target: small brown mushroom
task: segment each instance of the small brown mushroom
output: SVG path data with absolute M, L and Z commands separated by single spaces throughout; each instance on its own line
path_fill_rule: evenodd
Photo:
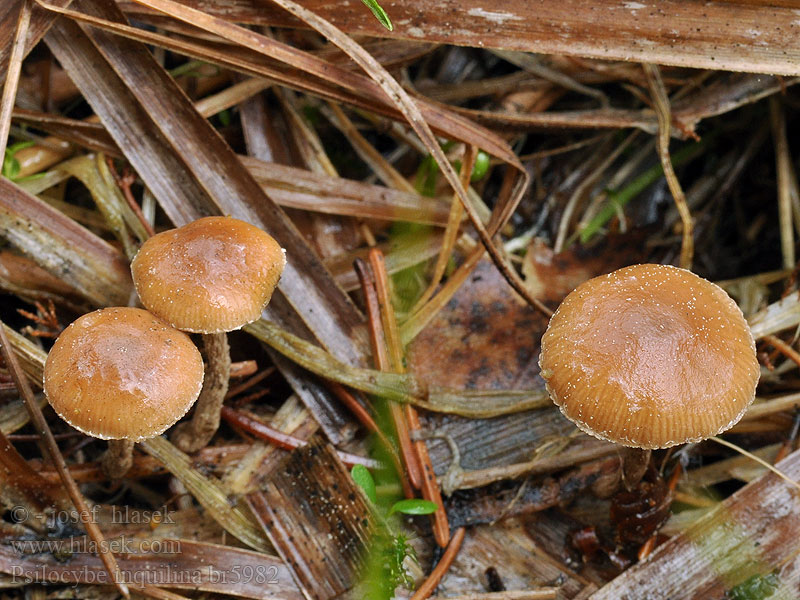
M 135 308 L 120 307 L 101 309 L 82 316 L 63 330 L 50 351 L 45 364 L 43 383 L 46 396 L 57 414 L 73 427 L 90 436 L 109 440 L 109 449 L 104 458 L 104 468 L 111 477 L 122 477 L 132 463 L 132 443 L 159 435 L 180 419 L 197 399 L 203 383 L 203 363 L 199 352 L 187 335 L 146 311 Z
M 582 430 L 598 438 L 635 448 L 654 449 L 707 439 L 735 425 L 753 400 L 760 373 L 752 334 L 738 306 L 720 287 L 686 270 L 666 265 L 645 264 L 628 267 L 587 281 L 570 293 L 553 315 L 541 343 L 540 368 L 549 393 L 564 415 Z
M 176 428 L 172 441 L 185 452 L 193 452 L 207 445 L 219 426 L 222 402 L 227 391 L 230 365 L 229 350 L 225 332 L 237 329 L 259 318 L 264 307 L 270 299 L 286 263 L 284 252 L 273 238 L 258 228 L 243 221 L 228 217 L 207 217 L 154 236 L 145 242 L 131 264 L 133 280 L 144 307 L 179 329 L 203 334 L 206 363 L 206 381 L 191 421 Z

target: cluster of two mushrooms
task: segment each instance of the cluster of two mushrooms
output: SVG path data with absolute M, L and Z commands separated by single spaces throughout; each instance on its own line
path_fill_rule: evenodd
M 208 217 L 149 238 L 132 262 L 133 281 L 146 310 L 122 307 L 101 309 L 80 317 L 62 332 L 48 355 L 44 373 L 44 392 L 56 412 L 73 427 L 91 436 L 111 441 L 103 463 L 107 473 L 118 478 L 130 468 L 132 443 L 161 434 L 186 414 L 197 399 L 193 419 L 177 428 L 174 442 L 188 453 L 206 446 L 218 427 L 220 410 L 227 387 L 230 361 L 225 333 L 257 319 L 270 298 L 285 264 L 284 252 L 271 236 L 250 224 L 227 217 Z M 206 365 L 188 335 L 184 331 L 203 334 Z
M 567 296 L 553 316 L 541 342 L 540 368 L 549 393 L 564 415 L 591 436 L 641 450 L 648 459 L 650 450 L 703 440 L 727 430 L 739 421 L 754 398 L 760 373 L 753 336 L 739 307 L 720 287 L 684 269 L 662 265 L 645 264 L 628 267 L 583 283 Z

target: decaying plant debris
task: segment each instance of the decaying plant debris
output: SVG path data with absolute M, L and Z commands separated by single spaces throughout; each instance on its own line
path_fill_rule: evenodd
M 800 54 L 797 9 L 791 2 L 543 2 L 382 3 L 395 26 L 387 32 L 361 3 L 174 0 L 8 0 L 0 17 L 0 146 L 5 150 L 0 185 L 0 335 L 7 358 L 0 366 L 0 598 L 226 597 L 327 600 L 331 598 L 662 599 L 792 599 L 800 597 L 800 499 L 795 487 L 713 441 L 656 452 L 639 485 L 627 485 L 620 448 L 579 433 L 548 400 L 538 365 L 540 339 L 560 299 L 585 279 L 639 262 L 677 263 L 719 283 L 737 302 L 750 322 L 762 368 L 756 403 L 725 437 L 798 480 L 800 401 L 796 341 L 800 317 L 796 248 L 800 219 L 796 137 Z M 47 349 L 62 327 L 93 308 L 136 303 L 128 263 L 152 232 L 218 213 L 245 219 L 271 233 L 286 250 L 289 265 L 263 318 L 230 335 L 234 367 L 221 428 L 209 446 L 188 457 L 162 436 L 139 444 L 126 479 L 110 482 L 98 462 L 104 447 L 58 420 L 40 392 Z

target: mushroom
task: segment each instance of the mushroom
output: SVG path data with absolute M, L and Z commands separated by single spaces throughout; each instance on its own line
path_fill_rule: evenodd
M 733 427 L 753 400 L 760 373 L 753 337 L 738 305 L 720 287 L 686 270 L 666 265 L 644 264 L 624 268 L 585 282 L 567 296 L 552 317 L 541 342 L 540 369 L 550 395 L 563 414 L 585 432 L 598 438 L 647 451 L 705 439 Z
M 49 353 L 44 367 L 43 386 L 47 399 L 57 414 L 73 427 L 92 437 L 109 440 L 109 447 L 103 459 L 103 466 L 107 474 L 114 478 L 122 477 L 132 465 L 132 443 L 159 435 L 180 419 L 197 399 L 203 383 L 203 364 L 201 355 L 189 337 L 152 314 L 137 308 L 118 307 L 101 309 L 82 316 L 71 324 L 60 334 Z
M 229 217 L 205 217 L 179 228 L 157 234 L 144 243 L 131 264 L 133 281 L 143 305 L 150 311 L 181 330 L 202 334 L 206 364 L 205 384 L 191 421 L 177 427 L 172 441 L 185 452 L 193 452 L 207 445 L 219 426 L 221 408 L 228 386 L 230 364 L 229 349 L 225 332 L 235 330 L 259 318 L 264 307 L 270 299 L 286 263 L 284 252 L 276 241 L 264 231 L 243 221 Z

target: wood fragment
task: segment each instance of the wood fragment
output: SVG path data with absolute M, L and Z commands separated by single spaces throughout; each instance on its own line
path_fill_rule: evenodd
M 629 60 L 687 67 L 789 75 L 797 75 L 800 62 L 800 41 L 792 33 L 798 26 L 789 26 L 796 18 L 793 2 L 774 2 L 767 4 L 750 0 L 733 0 L 710 5 L 702 0 L 668 0 L 659 2 L 657 9 L 645 5 L 621 3 L 615 0 L 601 0 L 588 5 L 580 0 L 547 0 L 534 4 L 522 1 L 510 2 L 490 11 L 480 0 L 467 0 L 458 4 L 458 27 L 452 27 L 453 16 L 432 0 L 415 0 L 392 6 L 392 19 L 396 26 L 393 32 L 387 32 L 358 5 L 344 7 L 328 0 L 315 0 L 304 3 L 306 7 L 349 33 L 430 42 L 612 60 Z M 298 21 L 276 9 L 255 0 L 228 0 L 221 2 L 206 0 L 184 0 L 191 6 L 220 17 L 240 22 L 296 27 Z M 122 3 L 125 11 L 140 12 L 141 8 L 129 1 Z
M 448 544 L 444 554 L 439 562 L 423 584 L 419 587 L 411 598 L 411 600 L 425 600 L 430 596 L 444 576 L 457 555 L 465 536 L 466 528 L 460 527 L 454 533 Z
M 308 598 L 316 600 L 328 600 L 340 595 L 356 583 L 356 578 L 370 545 L 369 541 L 373 527 L 371 511 L 364 496 L 330 446 L 317 441 L 292 452 L 283 467 L 275 471 L 259 491 L 247 495 L 247 502 L 261 526 L 291 571 Z

